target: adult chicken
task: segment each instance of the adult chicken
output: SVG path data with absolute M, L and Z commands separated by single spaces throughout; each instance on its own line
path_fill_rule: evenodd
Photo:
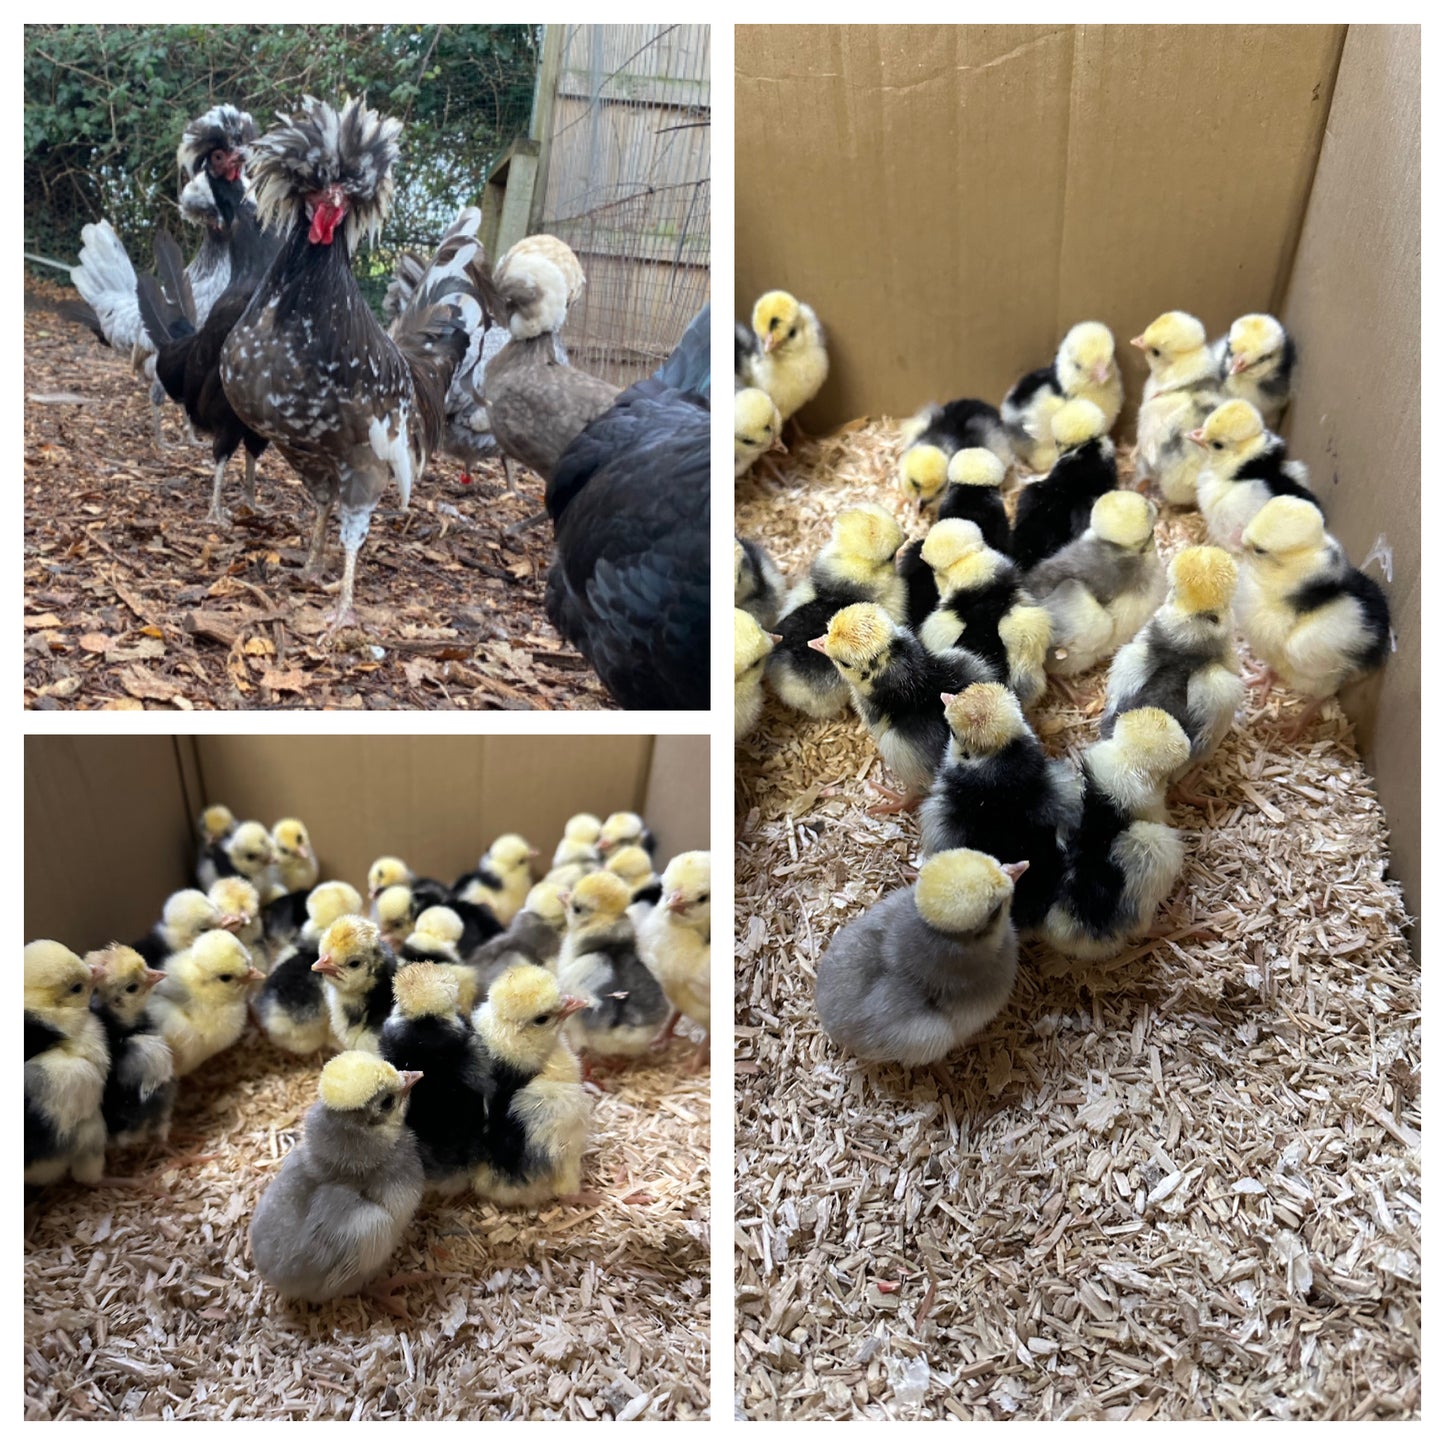
M 547 584 L 546 608 L 556 628 L 588 659 L 611 694 L 624 708 L 699 709 L 709 707 L 709 306 L 703 307 L 668 360 L 651 376 L 627 389 L 566 448 L 548 485 L 545 500 L 555 528 L 556 549 Z
M 483 317 L 480 298 L 467 273 L 480 244 L 466 229 L 477 213 L 466 213 L 439 248 L 407 307 L 385 333 L 365 303 L 350 267 L 355 246 L 364 237 L 377 235 L 390 208 L 401 125 L 352 98 L 339 109 L 308 95 L 295 119 L 287 116 L 251 149 L 255 198 L 262 225 L 286 231 L 281 251 L 223 346 L 220 379 L 239 420 L 273 443 L 300 476 L 318 510 L 303 578 L 314 579 L 320 571 L 328 519 L 338 508 L 345 563 L 336 609 L 328 618 L 331 632 L 356 620 L 353 599 L 357 558 L 380 494 L 394 481 L 406 507 L 414 483 L 441 439 L 448 387 Z
M 176 153 L 181 180 L 179 207 L 183 218 L 205 228 L 201 246 L 185 269 L 199 326 L 228 287 L 233 271 L 232 244 L 235 213 L 218 205 L 212 181 L 240 185 L 243 166 L 242 147 L 256 139 L 257 131 L 252 115 L 227 104 L 218 104 L 188 124 Z M 80 262 L 69 274 L 83 301 L 63 304 L 62 312 L 86 325 L 115 350 L 130 353 L 149 379 L 156 445 L 162 446 L 160 408 L 167 394 L 155 371 L 155 346 L 148 335 L 140 313 L 136 270 L 109 221 L 83 226 Z

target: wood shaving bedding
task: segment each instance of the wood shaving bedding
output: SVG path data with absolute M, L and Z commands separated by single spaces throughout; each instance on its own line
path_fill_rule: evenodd
M 1208 811 L 1176 804 L 1170 818 L 1186 839 L 1185 875 L 1164 913 L 1167 935 L 1097 964 L 1070 963 L 1039 942 L 1024 945 L 1014 998 L 978 1038 L 930 1068 L 861 1064 L 834 1047 L 819 1028 L 812 996 L 817 961 L 837 927 L 916 876 L 917 820 L 869 817 L 867 780 L 890 781 L 858 717 L 818 723 L 769 698 L 759 730 L 737 749 L 737 1414 L 748 1419 L 1382 1419 L 1420 1416 L 1420 971 L 1407 946 L 1399 887 L 1387 878 L 1387 823 L 1338 705 L 1287 746 L 1274 728 L 1303 705 L 1278 689 L 1246 710 L 1200 780 Z M 889 503 L 914 537 L 927 530 L 895 488 L 899 429 L 886 419 L 795 447 L 780 485 L 745 478 L 737 487 L 737 534 L 761 540 L 792 582 L 825 542 L 836 513 L 865 499 Z M 1077 755 L 1096 737 L 1108 662 L 1076 680 L 1077 707 L 1052 687 L 1030 717 L 1050 753 Z M 1204 539 L 1201 517 L 1164 508 L 1158 532 L 1161 555 Z
M 106 1164 L 117 1185 L 54 1185 L 27 1202 L 25 1250 L 25 1419 L 696 1419 L 709 1410 L 709 1089 L 707 1073 L 683 1074 L 693 1043 L 680 1037 L 664 1052 L 606 1078 L 610 1091 L 596 1098 L 582 1184 L 595 1201 L 504 1210 L 468 1194 L 424 1201 L 388 1271 L 431 1276 L 404 1291 L 412 1322 L 398 1321 L 363 1296 L 312 1306 L 282 1301 L 254 1270 L 246 1237 L 256 1200 L 279 1168 L 316 1096 L 319 1060 L 284 1055 L 253 1032 L 182 1081 L 170 1142 L 162 1151 L 110 1155 Z

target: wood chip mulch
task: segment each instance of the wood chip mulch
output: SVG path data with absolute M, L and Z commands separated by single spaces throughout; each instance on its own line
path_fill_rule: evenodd
M 916 876 L 917 820 L 870 817 L 867 779 L 888 780 L 857 716 L 819 723 L 769 700 L 760 729 L 737 749 L 737 1414 L 748 1419 L 1417 1419 L 1421 1408 L 1420 970 L 1407 945 L 1399 887 L 1387 878 L 1387 823 L 1337 704 L 1291 745 L 1277 731 L 1302 705 L 1278 689 L 1247 709 L 1202 778 L 1208 809 L 1174 806 L 1171 821 L 1185 833 L 1186 871 L 1166 911 L 1167 936 L 1099 964 L 1070 964 L 1041 943 L 1026 944 L 1011 1004 L 978 1038 L 930 1069 L 863 1065 L 836 1049 L 819 1028 L 812 999 L 816 964 L 836 928 Z M 925 530 L 895 490 L 898 428 L 885 420 L 795 448 L 781 485 L 738 483 L 737 533 L 761 539 L 793 581 L 824 543 L 834 515 L 859 500 L 892 501 L 914 537 Z M 1052 687 L 1031 718 L 1050 752 L 1078 752 L 1096 736 L 1107 663 L 1079 680 L 1077 707 Z M 1165 556 L 1204 536 L 1199 516 L 1165 509 L 1158 538 Z
M 84 328 L 54 312 L 68 288 L 25 277 L 25 704 L 39 709 L 594 709 L 615 707 L 589 666 L 551 627 L 542 604 L 552 545 L 549 521 L 510 537 L 503 529 L 542 508 L 541 479 L 518 467 L 522 496 L 507 493 L 500 462 L 485 463 L 464 486 L 461 463 L 434 457 L 403 513 L 393 489 L 381 500 L 358 564 L 356 596 L 360 627 L 322 639 L 329 595 L 299 581 L 315 513 L 299 479 L 272 448 L 258 462 L 258 515 L 241 501 L 244 452 L 232 459 L 223 501 L 234 520 L 220 528 L 206 521 L 213 475 L 210 446 L 187 441 L 182 409 L 168 402 L 164 414 L 165 451 L 155 450 L 145 380 Z M 333 520 L 324 581 L 339 580 L 342 555 Z
M 582 1170 L 584 1202 L 556 1202 L 536 1210 L 502 1209 L 467 1194 L 424 1201 L 387 1273 L 426 1272 L 403 1292 L 411 1322 L 400 1321 L 363 1295 L 314 1306 L 284 1302 L 261 1280 L 251 1261 L 246 1234 L 257 1199 L 281 1165 L 315 1096 L 320 1060 L 284 1055 L 253 1031 L 182 1081 L 168 1146 L 108 1157 L 109 1182 L 91 1189 L 68 1183 L 26 1193 L 24 1294 L 25 1418 L 29 1420 L 194 1419 L 342 1420 L 461 1419 L 697 1419 L 709 1410 L 709 1079 L 685 1072 L 694 1045 L 680 1036 L 663 1052 L 604 1078 L 609 1090 L 593 1100 L 592 1133 Z

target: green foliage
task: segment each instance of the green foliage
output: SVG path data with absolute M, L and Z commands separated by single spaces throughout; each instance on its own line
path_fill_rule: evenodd
M 535 26 L 26 25 L 25 34 L 24 122 L 25 249 L 67 262 L 78 256 L 81 226 L 102 217 L 111 221 L 134 260 L 150 257 L 152 231 L 159 223 L 177 231 L 175 152 L 185 123 L 220 102 L 251 111 L 262 133 L 307 93 L 331 100 L 364 93 L 372 105 L 405 121 L 395 203 L 380 249 L 359 268 L 375 274 L 378 297 L 393 249 L 432 243 L 463 205 L 478 201 L 488 167 L 509 142 L 527 132 L 541 33 Z

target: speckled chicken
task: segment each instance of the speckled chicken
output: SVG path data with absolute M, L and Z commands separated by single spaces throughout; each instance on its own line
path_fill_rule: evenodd
M 252 164 L 257 209 L 264 225 L 287 230 L 281 252 L 224 345 L 220 371 L 227 398 L 242 421 L 273 443 L 299 474 L 318 511 L 303 577 L 319 575 L 328 520 L 339 509 L 345 566 L 332 627 L 355 622 L 353 599 L 357 558 L 378 500 L 394 482 L 404 505 L 441 437 L 448 387 L 483 317 L 480 298 L 467 270 L 479 247 L 475 237 L 453 233 L 438 251 L 410 306 L 387 333 L 375 322 L 351 272 L 352 255 L 362 237 L 377 235 L 390 207 L 401 123 L 350 99 L 340 109 L 307 96 L 300 111 L 255 143 Z

